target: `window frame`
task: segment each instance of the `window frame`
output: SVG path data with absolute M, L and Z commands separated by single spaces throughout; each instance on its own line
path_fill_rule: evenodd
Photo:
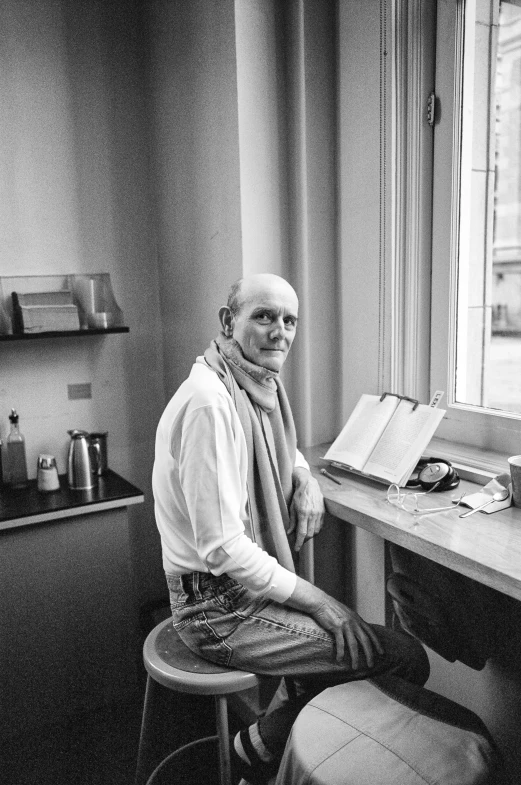
M 393 210 L 392 228 L 391 351 L 390 385 L 392 390 L 427 403 L 429 395 L 431 264 L 433 131 L 427 120 L 427 98 L 434 89 L 435 4 L 430 0 L 393 0 L 393 44 L 392 79 L 393 89 L 391 151 L 393 177 L 391 181 Z
M 521 415 L 490 409 L 481 409 L 455 401 L 451 382 L 455 373 L 457 284 L 460 207 L 460 172 L 461 106 L 463 86 L 463 67 L 465 20 L 465 0 L 437 0 L 436 54 L 436 96 L 442 111 L 434 131 L 433 194 L 431 328 L 431 364 L 430 368 L 431 394 L 437 389 L 443 389 L 447 396 L 443 405 L 447 412 L 437 432 L 438 438 L 505 455 L 519 453 L 521 440 Z M 484 4 L 478 1 L 478 12 L 482 11 Z

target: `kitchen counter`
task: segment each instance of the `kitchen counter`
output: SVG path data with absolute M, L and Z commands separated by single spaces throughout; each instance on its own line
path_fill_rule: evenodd
M 143 492 L 110 469 L 105 474 L 99 477 L 97 485 L 92 490 L 82 491 L 69 489 L 66 475 L 60 475 L 60 490 L 48 493 L 38 492 L 36 479 L 30 480 L 27 487 L 20 489 L 12 489 L 6 486 L 0 487 L 0 530 L 46 522 L 69 517 L 98 512 L 140 503 L 144 501 Z
M 5 645 L 0 645 L 0 691 L 3 709 L 0 713 L 0 731 L 2 738 L 31 735 L 36 738 L 42 724 L 63 723 L 113 702 L 122 706 L 135 697 L 139 688 L 138 670 L 141 666 L 141 642 L 131 566 L 130 525 L 128 507 L 144 501 L 143 492 L 109 469 L 90 492 L 69 489 L 66 476 L 60 476 L 61 489 L 50 493 L 39 493 L 35 479 L 25 488 L 17 490 L 0 488 L 0 627 Z
M 328 451 L 329 443 L 302 450 L 324 494 L 327 511 L 337 518 L 426 557 L 521 601 L 521 508 L 511 507 L 489 515 L 479 512 L 465 519 L 458 517 L 464 507 L 418 518 L 389 504 L 386 499 L 387 485 L 329 466 L 319 459 Z M 448 505 L 453 497 L 478 491 L 481 486 L 463 479 L 456 490 L 428 495 L 433 506 Z M 321 474 L 319 469 L 327 467 L 329 472 L 340 480 L 340 486 Z

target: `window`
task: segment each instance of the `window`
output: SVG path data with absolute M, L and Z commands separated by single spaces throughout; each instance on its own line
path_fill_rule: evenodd
M 446 390 L 448 413 L 437 434 L 445 438 L 505 453 L 519 452 L 521 438 L 521 0 L 439 0 L 436 45 L 436 91 L 440 109 L 434 131 L 431 368 L 431 388 Z

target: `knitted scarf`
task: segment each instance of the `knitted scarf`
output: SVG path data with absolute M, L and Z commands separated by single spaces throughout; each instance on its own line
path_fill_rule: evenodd
M 246 438 L 248 461 L 247 486 L 251 529 L 248 533 L 251 539 L 272 556 L 285 568 L 294 572 L 294 563 L 286 532 L 289 525 L 289 506 L 292 495 L 292 475 L 296 452 L 296 433 L 290 406 L 283 386 L 277 373 L 252 363 L 245 358 L 238 342 L 221 334 L 209 346 L 204 355 L 204 360 L 218 375 L 232 397 Z

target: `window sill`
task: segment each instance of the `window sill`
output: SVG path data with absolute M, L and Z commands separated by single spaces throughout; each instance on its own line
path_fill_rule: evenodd
M 433 437 L 425 453 L 426 455 L 448 459 L 462 478 L 481 484 L 485 484 L 493 478 L 502 473 L 509 473 L 508 456 L 486 449 L 445 440 Z

